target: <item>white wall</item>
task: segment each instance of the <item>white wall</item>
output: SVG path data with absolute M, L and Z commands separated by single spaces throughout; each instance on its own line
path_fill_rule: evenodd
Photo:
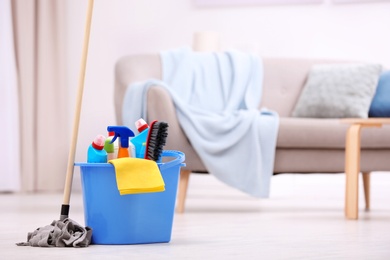
M 192 34 L 197 31 L 216 31 L 221 35 L 222 49 L 235 48 L 258 52 L 263 56 L 338 58 L 379 62 L 390 68 L 390 35 L 388 31 L 390 23 L 390 2 L 382 2 L 336 5 L 329 0 L 325 0 L 323 4 L 303 5 L 258 5 L 202 8 L 195 6 L 194 1 L 188 0 L 95 0 L 83 104 L 76 161 L 85 161 L 87 147 L 97 133 L 105 134 L 106 125 L 114 124 L 113 89 L 114 81 L 113 72 L 115 61 L 124 54 L 155 52 L 162 50 L 192 44 Z M 78 77 L 87 1 L 69 0 L 66 12 L 69 17 L 68 83 L 71 90 L 69 98 L 71 103 L 74 103 Z M 73 120 L 73 111 L 70 111 L 69 120 Z

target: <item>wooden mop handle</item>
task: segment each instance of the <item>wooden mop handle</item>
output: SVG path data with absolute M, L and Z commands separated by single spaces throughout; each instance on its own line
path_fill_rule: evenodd
M 63 199 L 63 203 L 61 208 L 61 212 L 60 219 L 62 220 L 68 218 L 69 212 L 69 207 L 70 197 L 72 186 L 75 156 L 79 125 L 82 103 L 83 92 L 84 86 L 86 66 L 88 50 L 89 42 L 89 38 L 91 25 L 92 15 L 94 0 L 89 0 L 87 10 L 87 14 L 85 27 L 84 38 L 81 63 L 79 77 L 77 97 L 75 111 L 74 116 L 72 136 L 70 148 L 68 158 L 67 170 L 64 190 Z

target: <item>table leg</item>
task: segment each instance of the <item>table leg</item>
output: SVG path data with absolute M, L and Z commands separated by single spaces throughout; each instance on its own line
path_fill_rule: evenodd
M 355 124 L 350 126 L 347 132 L 346 138 L 345 159 L 346 188 L 345 207 L 345 216 L 349 219 L 358 219 L 358 175 L 360 171 L 360 137 L 361 125 Z
M 368 172 L 362 172 L 363 181 L 363 185 L 365 197 L 365 203 L 366 207 L 365 208 L 367 212 L 370 208 L 370 174 L 372 173 Z

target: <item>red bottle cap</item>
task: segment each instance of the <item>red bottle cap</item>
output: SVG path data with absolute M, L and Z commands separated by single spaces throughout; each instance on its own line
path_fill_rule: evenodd
M 92 143 L 92 147 L 98 150 L 102 150 L 104 147 L 105 141 L 105 137 L 102 135 L 98 135 L 98 137 L 97 135 Z
M 137 127 L 138 132 L 141 132 L 150 127 L 148 125 L 144 120 L 144 119 L 141 118 L 139 119 L 135 122 L 136 129 Z

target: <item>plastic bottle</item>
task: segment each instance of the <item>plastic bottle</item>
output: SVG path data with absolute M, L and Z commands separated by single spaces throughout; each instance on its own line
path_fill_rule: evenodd
M 145 120 L 141 118 L 135 122 L 135 125 L 139 133 L 139 134 L 132 138 L 130 141 L 134 146 L 135 148 L 136 158 L 144 158 L 145 152 L 145 146 L 147 139 L 149 127 L 147 123 L 144 121 Z
M 129 156 L 135 158 L 136 158 L 136 152 L 135 147 L 133 143 L 131 143 L 131 139 L 130 138 L 129 146 L 128 151 L 129 149 Z
M 107 152 L 103 149 L 104 147 L 105 141 L 105 137 L 102 135 L 97 135 L 92 143 L 89 147 L 88 149 L 87 160 L 88 163 L 107 163 Z
M 105 141 L 104 148 L 104 149 L 107 153 L 108 158 L 106 159 L 111 160 L 117 158 L 118 150 L 118 141 L 116 140 L 113 142 L 111 142 L 114 136 L 114 132 L 108 132 L 108 136 Z

